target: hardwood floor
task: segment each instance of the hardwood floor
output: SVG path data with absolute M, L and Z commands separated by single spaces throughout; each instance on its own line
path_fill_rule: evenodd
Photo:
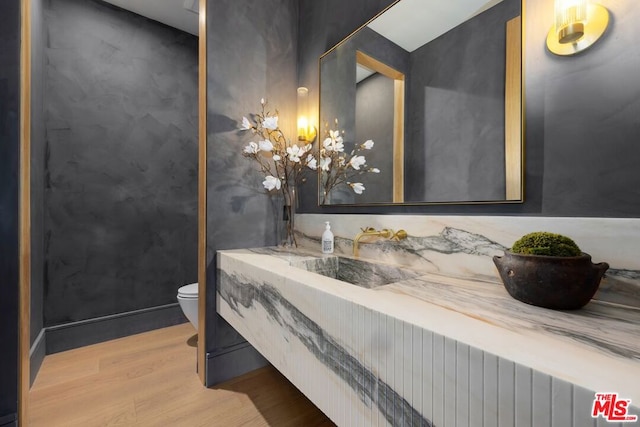
M 196 357 L 195 332 L 189 323 L 47 356 L 30 393 L 30 427 L 157 426 L 218 426 L 223 427 L 246 426 L 335 426 L 332 422 L 274 368 L 264 368 L 209 389 L 202 387 L 195 371 Z

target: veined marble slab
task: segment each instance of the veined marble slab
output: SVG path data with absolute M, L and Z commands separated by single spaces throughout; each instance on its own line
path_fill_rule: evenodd
M 518 303 L 494 282 L 465 279 L 424 272 L 388 285 L 367 289 L 295 267 L 309 262 L 332 263 L 331 256 L 315 255 L 307 250 L 288 251 L 274 248 L 218 252 L 219 276 L 217 302 L 218 312 L 319 407 L 339 425 L 473 426 L 480 425 L 546 426 L 574 426 L 595 425 L 590 412 L 595 392 L 617 392 L 637 405 L 640 400 L 640 342 L 638 332 L 640 310 L 594 301 L 583 310 L 571 312 L 553 311 Z M 634 406 L 632 414 L 640 413 Z
M 336 252 L 346 254 L 352 253 L 353 240 L 361 227 L 370 226 L 379 229 L 386 228 L 406 230 L 409 236 L 405 241 L 397 242 L 374 238 L 360 244 L 360 257 L 380 260 L 440 274 L 501 282 L 492 260 L 492 255 L 500 255 L 524 234 L 536 231 L 548 231 L 566 235 L 574 240 L 584 252 L 589 253 L 595 263 L 606 262 L 611 266 L 602 281 L 596 299 L 640 308 L 640 219 L 582 218 L 448 216 L 388 215 L 341 215 L 301 214 L 296 216 L 296 229 L 299 243 L 303 246 L 315 249 L 320 247 L 320 237 L 324 229 L 324 222 L 329 220 L 336 239 Z

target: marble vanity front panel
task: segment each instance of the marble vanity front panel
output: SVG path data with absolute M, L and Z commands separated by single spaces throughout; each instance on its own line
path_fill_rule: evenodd
M 297 241 L 304 247 L 319 248 L 325 221 L 330 221 L 336 239 L 335 246 L 337 253 L 351 254 L 354 238 L 362 227 L 405 229 L 409 238 L 399 242 L 373 238 L 360 244 L 360 257 L 408 266 L 425 271 L 449 276 L 475 278 L 501 283 L 492 259 L 493 255 L 500 255 L 524 234 L 536 231 L 547 231 L 566 235 L 574 240 L 583 251 L 591 255 L 594 263 L 607 262 L 610 266 L 594 299 L 640 308 L 640 219 L 582 218 L 452 216 L 396 215 L 343 215 L 301 214 L 296 217 Z
M 638 343 L 626 343 L 615 334 L 608 340 L 606 331 L 593 327 L 601 317 L 607 328 L 627 327 L 620 335 L 627 338 L 634 335 L 633 325 L 640 317 L 635 311 L 609 313 L 606 308 L 590 309 L 570 323 L 571 314 L 561 312 L 547 319 L 546 310 L 527 306 L 524 310 L 499 287 L 493 283 L 426 274 L 371 289 L 356 286 L 292 266 L 311 263 L 323 256 L 297 251 L 264 248 L 253 250 L 222 251 L 218 253 L 219 278 L 217 300 L 217 311 L 316 405 L 340 426 L 503 426 L 518 427 L 622 425 L 591 419 L 591 406 L 596 392 L 613 387 L 627 398 L 640 399 L 640 390 L 632 378 L 640 374 Z M 489 289 L 487 298 L 479 298 L 485 288 Z M 602 347 L 595 339 L 609 344 Z M 580 328 L 581 319 L 587 324 Z

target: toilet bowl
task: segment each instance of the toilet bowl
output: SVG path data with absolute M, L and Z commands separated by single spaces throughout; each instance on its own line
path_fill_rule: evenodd
M 184 314 L 197 331 L 198 329 L 198 283 L 192 283 L 179 288 L 178 292 L 177 299 Z

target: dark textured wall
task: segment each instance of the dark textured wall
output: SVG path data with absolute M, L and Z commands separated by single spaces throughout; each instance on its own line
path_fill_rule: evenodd
M 640 171 L 637 161 L 640 157 L 640 59 L 637 46 L 637 22 L 640 17 L 640 9 L 635 2 L 601 1 L 611 13 L 610 27 L 600 41 L 590 49 L 573 57 L 558 57 L 548 52 L 545 47 L 546 31 L 550 24 L 548 16 L 553 16 L 553 2 L 549 0 L 528 0 L 526 4 L 526 117 L 528 152 L 542 148 L 542 158 L 535 171 L 540 177 L 537 183 L 543 196 L 541 210 L 544 215 L 591 216 L 640 216 Z
M 31 320 L 31 346 L 42 330 L 44 325 L 43 319 L 44 247 L 44 188 L 45 166 L 45 130 L 44 107 L 44 40 L 45 34 L 43 0 L 31 0 L 32 15 L 31 30 L 32 53 L 31 58 L 31 207 Z
M 525 118 L 526 136 L 525 203 L 516 205 L 454 206 L 334 207 L 317 208 L 315 188 L 305 191 L 301 210 L 309 212 L 356 213 L 422 213 L 629 217 L 640 217 L 640 175 L 634 161 L 640 157 L 640 121 L 640 57 L 636 54 L 636 26 L 632 23 L 640 17 L 640 9 L 631 2 L 602 1 L 612 14 L 612 25 L 601 41 L 589 50 L 573 57 L 556 57 L 545 49 L 546 33 L 552 24 L 553 0 L 528 0 L 526 4 L 524 37 L 526 114 Z M 306 24 L 299 37 L 299 84 L 310 88 L 310 100 L 317 99 L 317 59 L 322 53 L 369 19 L 388 2 L 324 0 L 300 0 L 300 18 Z
M 46 153 L 44 106 L 44 40 L 45 36 L 44 13 L 44 0 L 31 0 L 31 133 L 31 295 L 30 318 L 31 361 L 30 366 L 32 384 L 35 379 L 45 356 L 46 346 L 44 324 L 44 267 L 45 263 L 44 198 L 45 162 Z
M 250 133 L 237 131 L 242 116 L 259 111 L 261 97 L 266 98 L 271 108 L 280 111 L 280 127 L 291 137 L 295 135 L 296 121 L 296 57 L 297 1 L 291 0 L 210 0 L 208 4 L 207 33 L 208 90 L 207 171 L 207 223 L 208 307 L 215 307 L 215 250 L 272 245 L 278 242 L 275 231 L 279 216 L 279 201 L 268 196 L 262 185 L 263 178 L 255 164 L 242 156 L 242 148 L 253 139 Z M 245 341 L 216 314 L 214 310 L 208 310 L 206 350 L 214 357 Z M 210 376 L 214 381 L 224 375 L 229 368 L 217 366 Z
M 408 178 L 405 184 L 405 202 L 429 202 L 505 200 L 504 133 L 506 22 L 520 14 L 520 0 L 507 0 L 497 5 L 412 52 L 407 107 L 407 128 L 405 148 L 405 173 Z
M 197 38 L 101 2 L 81 0 L 47 0 L 45 14 L 47 27 L 45 116 L 46 120 L 46 236 L 45 325 L 49 326 L 173 303 L 179 286 L 197 279 Z
M 10 2 L 2 1 L 0 5 L 0 294 L 0 379 L 0 425 L 14 421 L 17 410 L 17 401 L 18 379 L 17 375 L 18 359 L 18 319 L 19 257 L 18 227 L 19 223 L 19 170 L 20 142 L 19 138 L 20 74 L 20 13 L 19 2 Z

